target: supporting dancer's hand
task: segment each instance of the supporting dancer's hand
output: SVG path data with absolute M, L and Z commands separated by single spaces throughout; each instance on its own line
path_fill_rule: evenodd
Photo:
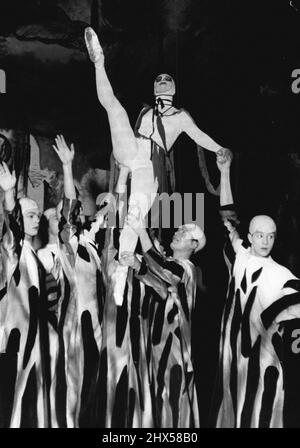
M 1 189 L 5 192 L 7 192 L 14 189 L 16 184 L 16 178 L 15 171 L 10 172 L 9 168 L 5 162 L 1 162 L 3 163 L 0 163 L 0 185 Z
M 127 266 L 132 268 L 135 270 L 139 271 L 140 267 L 141 267 L 141 263 L 133 252 L 122 252 L 120 256 L 119 261 L 122 266 Z
M 216 163 L 220 172 L 229 170 L 233 157 L 231 151 L 229 152 L 231 153 L 224 157 L 223 155 L 221 156 L 220 157 L 217 153 Z
M 70 149 L 68 146 L 63 136 L 64 135 L 58 135 L 55 139 L 56 146 L 52 145 L 54 149 L 61 161 L 63 165 L 71 165 L 74 158 L 75 152 L 74 146 L 75 145 L 71 144 Z
M 223 221 L 225 226 L 228 230 L 230 232 L 236 231 L 235 230 L 235 228 L 230 221 L 231 220 L 226 219 Z
M 145 232 L 145 227 L 141 214 L 139 207 L 135 205 L 129 209 L 129 212 L 126 219 L 126 224 L 130 226 L 135 232 L 138 236 Z
M 232 152 L 229 148 L 224 148 L 224 147 L 219 150 L 218 150 L 216 154 L 217 156 L 217 160 L 219 163 L 220 164 L 226 163 L 228 161 L 232 162 L 231 161 L 233 157 L 233 153 Z

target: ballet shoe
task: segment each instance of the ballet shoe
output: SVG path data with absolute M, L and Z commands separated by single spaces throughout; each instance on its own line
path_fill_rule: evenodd
M 97 35 L 91 27 L 87 27 L 85 30 L 85 41 L 89 56 L 91 60 L 94 64 L 101 62 L 103 63 L 104 60 L 104 56 L 103 51 L 98 39 Z

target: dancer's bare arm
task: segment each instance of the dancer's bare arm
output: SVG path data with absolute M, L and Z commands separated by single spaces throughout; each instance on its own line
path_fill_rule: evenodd
M 3 190 L 4 194 L 4 206 L 5 210 L 9 212 L 13 210 L 15 206 L 15 192 L 16 180 L 15 171 L 10 172 L 9 168 L 5 162 L 1 162 L 3 163 L 0 163 L 0 188 Z
M 150 238 L 147 232 L 142 219 L 141 217 L 141 213 L 139 213 L 139 216 L 134 216 L 129 213 L 127 217 L 127 223 L 135 232 L 138 236 L 140 240 L 143 252 L 146 253 L 152 248 L 154 248 L 154 247 Z
M 64 193 L 66 198 L 71 199 L 76 199 L 76 193 L 73 176 L 72 169 L 72 163 L 74 158 L 75 152 L 73 143 L 69 148 L 62 134 L 56 136 L 55 141 L 56 145 L 52 145 L 59 158 L 62 163 L 64 178 Z
M 230 181 L 230 167 L 232 158 L 229 158 L 224 161 L 222 157 L 217 157 L 217 165 L 219 170 L 221 174 L 220 187 L 220 206 L 223 207 L 231 205 L 233 206 L 234 204 L 233 198 Z M 224 226 L 228 229 L 229 233 L 229 237 L 233 247 L 233 248 L 236 253 L 240 246 L 241 240 L 237 231 L 234 226 L 229 219 L 224 218 Z
M 234 203 L 233 198 L 230 181 L 230 170 L 231 160 L 227 160 L 226 162 L 222 163 L 220 161 L 218 157 L 216 162 L 221 174 L 220 185 L 220 206 L 226 206 Z
M 217 143 L 197 126 L 193 119 L 186 111 L 182 111 L 181 116 L 181 125 L 182 131 L 186 133 L 191 139 L 195 141 L 196 144 L 206 149 L 216 153 L 220 156 L 224 158 L 224 159 L 229 157 L 230 150 L 221 146 Z

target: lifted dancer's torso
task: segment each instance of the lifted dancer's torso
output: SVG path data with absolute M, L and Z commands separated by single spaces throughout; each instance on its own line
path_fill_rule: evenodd
M 165 138 L 165 144 L 163 141 L 159 131 L 157 123 L 158 117 L 156 116 L 153 117 L 153 109 L 148 110 L 143 117 L 138 132 L 143 137 L 149 138 L 159 145 L 162 148 L 169 151 L 172 147 L 177 138 L 182 131 L 181 124 L 181 116 L 185 112 L 182 110 L 178 110 L 173 107 L 166 111 L 165 115 L 160 116 L 164 130 Z

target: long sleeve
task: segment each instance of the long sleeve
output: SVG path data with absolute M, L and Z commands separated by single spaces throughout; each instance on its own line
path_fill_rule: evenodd
M 154 289 L 163 300 L 167 299 L 168 294 L 168 290 L 167 286 L 165 282 L 159 278 L 149 270 L 146 263 L 143 258 L 142 262 L 141 267 L 138 273 L 135 274 L 136 278 L 142 282 L 147 286 L 149 286 Z
M 21 242 L 24 238 L 23 221 L 22 217 L 21 208 L 18 201 L 13 209 L 10 213 L 4 209 L 4 218 L 5 222 L 4 226 L 2 243 L 5 249 L 11 251 L 15 251 L 19 256 L 21 249 Z
M 4 217 L 5 223 L 4 225 L 3 236 L 1 244 L 1 248 L 3 271 L 3 278 L 5 278 L 8 284 L 18 264 L 21 254 L 22 246 L 22 242 L 24 238 L 23 222 L 21 210 L 18 200 L 13 210 L 9 212 L 4 209 Z
M 239 223 L 238 215 L 237 215 L 234 204 L 230 204 L 223 206 L 221 206 L 219 210 L 221 218 L 224 224 L 225 236 L 226 234 L 225 241 L 225 249 L 228 253 L 227 256 L 233 263 L 234 253 L 232 257 L 231 252 L 237 253 L 243 242 L 243 240 L 241 239 L 237 230 L 237 226 Z
M 300 386 L 299 382 L 300 368 L 300 318 L 296 318 L 291 320 L 286 321 L 281 324 L 283 330 L 281 352 L 282 357 L 281 361 L 283 370 L 283 378 L 285 386 L 285 393 L 283 417 L 284 428 L 300 428 L 300 423 L 299 419 L 300 411 Z
M 114 245 L 114 228 L 108 227 L 105 231 L 105 243 L 104 247 L 102 251 L 101 258 L 102 271 L 103 277 L 106 287 L 108 286 L 110 281 L 111 281 L 111 277 L 117 265 L 116 257 L 118 253 Z
M 63 203 L 63 207 L 61 212 L 61 216 L 59 224 L 59 239 L 60 243 L 64 246 L 68 255 L 69 260 L 72 266 L 74 265 L 75 261 L 75 256 L 77 252 L 79 239 L 80 229 L 80 223 L 78 219 L 80 206 L 80 202 L 76 199 L 69 199 L 64 197 Z
M 158 277 L 170 285 L 174 285 L 178 284 L 178 282 L 182 280 L 184 274 L 184 270 L 182 266 L 175 261 L 167 259 L 158 252 L 153 248 L 144 253 L 144 258 L 147 265 L 150 271 L 151 271 Z

